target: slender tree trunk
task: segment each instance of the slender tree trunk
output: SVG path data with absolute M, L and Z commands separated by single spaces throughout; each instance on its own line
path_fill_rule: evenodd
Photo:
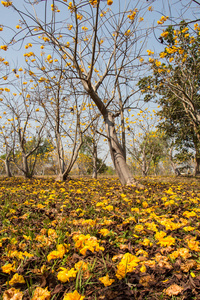
M 65 170 L 64 155 L 64 151 L 61 138 L 60 135 L 60 134 L 57 130 L 56 135 L 57 151 L 58 166 L 59 170 L 59 174 L 63 174 Z
M 96 146 L 94 142 L 93 147 L 93 153 L 92 157 L 93 165 L 93 172 L 92 177 L 95 179 L 97 179 L 97 144 Z
M 5 168 L 7 177 L 12 177 L 11 171 L 10 168 L 10 161 L 6 158 L 4 162 L 5 164 Z
M 147 167 L 146 158 L 145 151 L 145 147 L 143 148 L 142 159 L 142 174 L 143 176 L 147 176 Z
M 110 151 L 111 157 L 116 171 L 119 177 L 119 179 L 122 185 L 134 185 L 142 188 L 143 186 L 136 181 L 133 177 L 126 162 L 123 151 L 123 149 L 118 140 L 117 135 L 115 129 L 114 118 L 112 113 L 108 112 L 104 117 L 105 125 L 106 125 L 106 129 Z

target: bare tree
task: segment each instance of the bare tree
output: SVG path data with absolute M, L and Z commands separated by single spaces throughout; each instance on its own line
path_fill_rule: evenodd
M 98 1 L 73 1 L 68 4 L 64 2 L 58 1 L 58 5 L 62 5 L 62 9 L 65 13 L 65 19 L 60 21 L 58 11 L 54 1 L 51 7 L 48 1 L 43 1 L 37 4 L 33 3 L 28 4 L 33 8 L 31 13 L 26 3 L 26 11 L 19 10 L 16 6 L 12 5 L 13 9 L 18 12 L 23 23 L 23 32 L 28 37 L 32 36 L 34 38 L 39 35 L 43 39 L 43 43 L 47 44 L 63 58 L 68 66 L 66 69 L 72 71 L 73 75 L 71 79 L 80 81 L 81 85 L 80 90 L 84 90 L 96 105 L 104 119 L 107 137 L 109 145 L 111 157 L 117 173 L 122 184 L 138 184 L 132 175 L 127 165 L 123 148 L 118 139 L 115 127 L 115 117 L 119 116 L 120 109 L 122 108 L 124 99 L 119 97 L 116 93 L 118 86 L 130 93 L 135 83 L 136 70 L 146 35 L 146 31 L 139 30 L 139 25 L 143 18 L 139 15 L 144 13 L 145 9 L 148 13 L 147 6 L 135 8 L 131 1 L 122 9 L 119 1 L 117 2 L 113 11 L 105 4 Z M 41 8 L 46 10 L 43 19 L 37 15 L 37 10 Z M 52 12 L 50 17 L 49 10 L 50 8 Z M 15 36 L 15 41 L 19 36 Z M 108 4 L 113 3 L 110 0 Z M 136 4 L 139 6 L 139 0 Z
M 23 78 L 20 78 L 18 84 L 17 91 L 20 93 L 11 93 L 9 88 L 4 88 L 4 93 L 1 95 L 2 99 L 1 105 L 1 109 L 3 109 L 6 120 L 5 124 L 11 124 L 11 135 L 9 138 L 10 144 L 8 141 L 8 136 L 5 136 L 5 143 L 7 150 L 6 149 L 7 156 L 16 166 L 23 174 L 26 177 L 32 177 L 34 170 L 37 158 L 37 152 L 39 149 L 40 144 L 42 140 L 43 131 L 46 123 L 46 119 L 44 115 L 39 110 L 35 104 L 34 97 L 34 93 L 32 94 L 29 90 L 28 92 L 27 82 L 23 81 Z M 35 143 L 30 143 L 30 141 L 34 135 L 36 138 Z M 36 125 L 32 126 L 36 121 Z

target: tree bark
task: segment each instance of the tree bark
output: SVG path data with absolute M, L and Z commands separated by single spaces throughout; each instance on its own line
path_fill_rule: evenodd
M 23 169 L 22 170 L 24 174 L 25 179 L 26 178 L 31 178 L 32 176 L 32 172 L 30 172 L 28 164 L 28 160 L 26 155 L 23 153 L 22 154 Z
M 97 147 L 94 142 L 93 147 L 93 153 L 92 157 L 93 165 L 93 170 L 92 177 L 95 179 L 97 179 Z
M 12 177 L 12 174 L 10 168 L 10 161 L 7 159 L 6 158 L 4 162 L 5 164 L 5 168 L 7 177 Z
M 116 171 L 119 177 L 119 179 L 122 185 L 131 185 L 141 188 L 139 187 L 143 188 L 143 186 L 136 181 L 133 177 L 126 162 L 124 155 L 123 149 L 118 140 L 115 128 L 113 113 L 109 112 L 104 116 L 105 126 L 106 124 L 106 129 L 110 151 L 111 157 Z
M 195 169 L 194 174 L 195 176 L 200 174 L 200 157 L 198 157 L 197 153 L 195 156 Z

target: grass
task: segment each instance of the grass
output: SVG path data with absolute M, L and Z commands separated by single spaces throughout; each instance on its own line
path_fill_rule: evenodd
M 200 207 L 200 180 L 196 178 L 182 178 L 158 177 L 141 179 L 146 188 L 140 190 L 130 187 L 122 187 L 117 179 L 108 177 L 97 180 L 76 178 L 66 182 L 59 182 L 49 178 L 26 180 L 22 178 L 0 178 L 0 299 L 7 299 L 12 300 L 12 296 L 5 298 L 11 288 L 13 295 L 20 294 L 19 299 L 27 300 L 70 299 L 118 299 L 198 299 L 200 284 Z

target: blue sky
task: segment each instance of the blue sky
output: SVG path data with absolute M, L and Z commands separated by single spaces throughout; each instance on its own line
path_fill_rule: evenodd
M 192 5 L 193 8 L 188 10 L 183 8 L 191 1 L 185 0 L 181 1 L 175 0 L 149 0 L 148 2 L 145 0 L 136 1 L 133 0 L 129 1 L 121 1 L 121 6 L 123 10 L 123 2 L 125 6 L 129 2 L 133 3 L 133 7 L 137 7 L 141 4 L 145 7 L 152 6 L 153 10 L 144 16 L 144 20 L 143 27 L 149 27 L 156 23 L 159 18 L 164 14 L 170 17 L 168 22 L 166 22 L 166 25 L 173 24 L 175 19 L 179 16 L 188 20 L 199 18 L 200 7 L 195 4 Z M 9 41 L 12 36 L 14 32 L 13 29 L 17 32 L 15 27 L 19 22 L 20 17 L 14 11 L 12 7 L 6 8 L 0 4 L 0 24 L 4 26 L 4 30 L 0 32 L 0 43 L 4 44 Z M 23 56 L 25 43 L 19 43 L 6 52 L 0 49 L 0 56 L 6 58 L 14 66 L 18 67 L 24 65 L 24 60 Z M 157 40 L 156 42 L 155 36 L 158 38 L 161 31 L 162 33 L 162 28 L 158 31 L 155 31 L 155 35 L 151 35 L 146 44 L 146 48 L 148 48 L 158 52 L 162 50 L 162 44 L 161 46 Z M 43 18 L 44 16 L 45 5 L 46 1 L 44 0 L 40 0 L 38 5 L 36 5 L 37 12 L 39 12 L 39 17 Z M 59 14 L 59 18 L 60 20 L 65 18 L 66 9 L 63 11 L 62 0 L 53 2 L 62 10 Z M 24 10 L 24 0 L 14 0 L 13 3 L 19 9 Z M 114 0 L 112 7 L 114 12 L 121 0 Z M 102 2 L 101 7 L 107 7 L 106 0 L 101 0 Z M 49 8 L 53 0 L 47 0 Z M 23 32 L 21 36 L 23 38 Z M 27 41 L 30 42 L 30 39 Z

